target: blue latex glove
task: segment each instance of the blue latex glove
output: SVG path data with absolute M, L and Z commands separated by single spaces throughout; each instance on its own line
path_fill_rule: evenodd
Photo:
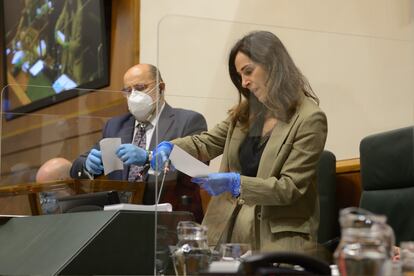
M 103 170 L 102 157 L 101 151 L 96 149 L 92 149 L 88 155 L 85 163 L 85 167 L 88 172 L 93 174 L 94 175 L 98 175 L 102 174 Z
M 167 141 L 164 141 L 157 145 L 157 146 L 153 153 L 153 156 L 151 162 L 151 167 L 154 171 L 158 171 L 159 172 L 164 170 L 165 166 L 165 164 L 169 164 L 169 157 L 174 146 L 171 142 Z M 170 170 L 174 170 L 175 169 L 171 166 Z
M 148 160 L 148 156 L 147 151 L 137 146 L 130 143 L 128 144 L 121 144 L 118 149 L 117 148 L 116 154 L 121 161 L 126 165 L 130 165 L 132 164 L 140 166 L 143 166 L 146 162 Z
M 224 192 L 230 192 L 234 198 L 240 195 L 240 174 L 232 172 L 228 173 L 214 173 L 210 174 L 206 177 L 192 178 L 192 182 L 197 184 L 201 186 L 201 188 L 205 189 L 210 195 L 215 196 L 220 194 Z

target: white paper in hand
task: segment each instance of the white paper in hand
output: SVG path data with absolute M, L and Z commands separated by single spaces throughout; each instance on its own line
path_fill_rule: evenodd
M 118 148 L 121 144 L 121 138 L 105 138 L 100 141 L 100 147 L 102 155 L 102 160 L 104 168 L 104 174 L 106 175 L 116 170 L 122 170 L 123 168 L 123 162 L 117 157 L 115 153 Z
M 174 145 L 173 149 L 170 155 L 170 159 L 173 166 L 178 170 L 192 177 L 201 177 L 206 176 L 210 173 L 212 173 L 209 166 L 195 158 L 176 145 Z

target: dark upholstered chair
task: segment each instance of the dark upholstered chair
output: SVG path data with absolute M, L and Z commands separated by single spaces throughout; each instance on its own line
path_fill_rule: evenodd
M 328 264 L 318 259 L 311 256 L 299 253 L 289 252 L 273 252 L 271 253 L 264 253 L 246 257 L 243 261 L 240 273 L 244 275 L 331 275 L 331 271 Z M 303 269 L 301 270 L 296 270 L 294 265 L 300 265 Z M 285 265 L 291 265 L 289 267 Z
M 361 171 L 362 191 L 360 207 L 378 214 L 383 214 L 387 216 L 388 222 L 395 232 L 397 245 L 400 241 L 409 240 L 414 240 L 414 164 L 413 160 L 414 154 L 414 147 L 413 149 L 414 138 L 413 133 L 414 129 L 412 126 L 367 136 L 360 142 L 360 157 Z
M 321 244 L 325 243 L 339 236 L 338 216 L 338 212 L 336 204 L 336 159 L 333 153 L 325 150 L 321 155 L 317 170 L 317 178 L 319 194 L 320 208 L 320 222 L 318 236 L 318 242 Z

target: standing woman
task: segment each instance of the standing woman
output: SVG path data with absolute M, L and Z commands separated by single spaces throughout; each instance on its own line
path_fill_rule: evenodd
M 220 173 L 213 173 L 204 178 L 196 178 L 192 180 L 213 195 L 203 221 L 208 228 L 208 241 L 211 246 L 226 242 L 250 243 L 253 249 L 263 251 L 303 251 L 316 242 L 319 219 L 319 204 L 316 180 L 316 167 L 325 144 L 327 133 L 327 121 L 325 115 L 318 106 L 319 101 L 306 79 L 294 63 L 281 41 L 272 33 L 265 31 L 255 31 L 245 36 L 234 45 L 229 55 L 229 70 L 231 79 L 239 93 L 239 103 L 229 111 L 229 117 L 209 131 L 159 144 L 154 154 L 152 166 L 162 167 L 175 144 L 201 161 L 208 161 L 222 154 Z

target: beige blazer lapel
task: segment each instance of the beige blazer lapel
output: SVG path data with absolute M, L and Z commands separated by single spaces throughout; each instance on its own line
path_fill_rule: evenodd
M 277 161 L 277 157 L 284 143 L 297 119 L 299 114 L 297 112 L 291 119 L 288 124 L 281 121 L 278 121 L 269 138 L 264 150 L 259 164 L 257 176 L 262 177 L 266 177 L 273 173 Z

